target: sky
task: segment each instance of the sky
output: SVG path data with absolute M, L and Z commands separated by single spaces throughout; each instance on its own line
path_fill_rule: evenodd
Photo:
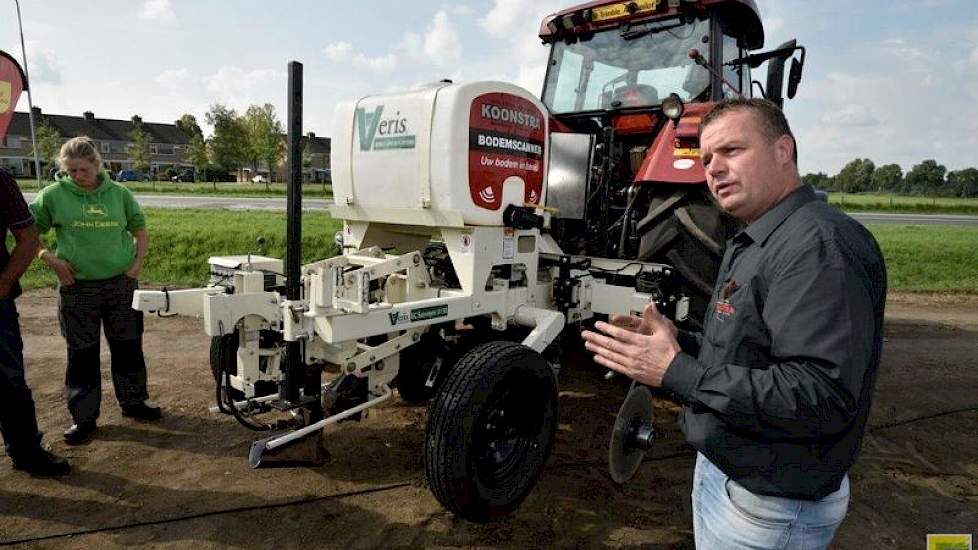
M 283 122 L 286 115 L 287 63 L 295 59 L 304 65 L 304 131 L 330 136 L 336 103 L 369 95 L 405 90 L 446 77 L 455 81 L 496 80 L 515 82 L 539 96 L 549 51 L 536 37 L 542 17 L 580 0 L 357 1 L 151 0 L 91 0 L 83 3 L 58 0 L 20 0 L 34 104 L 47 113 L 77 115 L 91 110 L 100 118 L 128 119 L 137 114 L 148 122 L 172 122 L 185 113 L 193 114 L 207 131 L 204 114 L 216 102 L 243 112 L 251 104 L 272 103 Z M 834 174 L 853 158 L 869 158 L 879 165 L 896 162 L 906 171 L 925 159 L 934 159 L 952 170 L 978 165 L 978 3 L 973 0 L 757 0 L 766 30 L 766 50 L 794 37 L 808 49 L 803 79 L 797 96 L 784 107 L 798 141 L 800 171 Z M 14 0 L 0 0 L 0 48 L 20 60 L 22 55 Z M 19 110 L 27 110 L 27 94 L 22 95 Z

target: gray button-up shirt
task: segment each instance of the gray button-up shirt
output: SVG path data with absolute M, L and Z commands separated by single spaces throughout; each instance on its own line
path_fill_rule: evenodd
M 812 187 L 803 185 L 729 241 L 701 334 L 680 333 L 681 352 L 666 371 L 662 386 L 685 404 L 679 420 L 688 442 L 737 482 L 755 493 L 803 499 L 818 499 L 836 490 L 857 454 L 865 427 L 880 359 L 887 274 L 881 252 L 873 236 L 862 225 L 815 197 Z

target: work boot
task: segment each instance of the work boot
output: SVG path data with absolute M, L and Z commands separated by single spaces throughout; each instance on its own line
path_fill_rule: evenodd
M 24 471 L 31 475 L 45 477 L 60 476 L 68 474 L 71 469 L 69 462 L 64 458 L 54 454 L 40 447 L 39 447 L 27 455 L 13 460 L 13 465 L 15 469 Z
M 142 402 L 142 403 L 122 407 L 122 416 L 147 421 L 153 421 L 161 418 L 162 415 L 161 408 L 148 402 Z
M 63 436 L 65 443 L 72 445 L 77 445 L 89 441 L 96 430 L 96 421 L 91 420 L 74 424 L 64 431 Z

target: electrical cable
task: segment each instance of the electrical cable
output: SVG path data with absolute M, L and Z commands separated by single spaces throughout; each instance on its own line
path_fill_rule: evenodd
M 129 529 L 169 524 L 214 516 L 280 508 L 336 499 L 342 499 L 389 491 L 414 485 L 411 481 L 394 484 L 358 491 L 315 497 L 311 497 L 269 504 L 243 506 L 160 519 L 135 522 L 120 525 L 86 529 L 22 539 L 8 540 L 0 540 L 0 546 L 9 546 L 39 542 Z

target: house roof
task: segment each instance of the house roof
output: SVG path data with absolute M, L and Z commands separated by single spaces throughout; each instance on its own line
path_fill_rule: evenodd
M 331 146 L 330 138 L 318 137 L 315 136 L 311 137 L 306 137 L 309 148 L 310 154 L 330 154 Z
M 48 124 L 55 128 L 63 135 L 67 137 L 74 137 L 86 135 L 96 140 L 131 142 L 130 134 L 134 128 L 133 120 L 125 120 L 103 119 L 91 117 L 47 114 L 42 112 L 40 122 Z M 150 143 L 159 143 L 181 145 L 189 143 L 191 137 L 183 132 L 174 124 L 152 123 L 144 122 L 140 125 L 150 136 Z M 30 118 L 27 112 L 15 112 L 8 129 L 8 134 L 30 136 Z

